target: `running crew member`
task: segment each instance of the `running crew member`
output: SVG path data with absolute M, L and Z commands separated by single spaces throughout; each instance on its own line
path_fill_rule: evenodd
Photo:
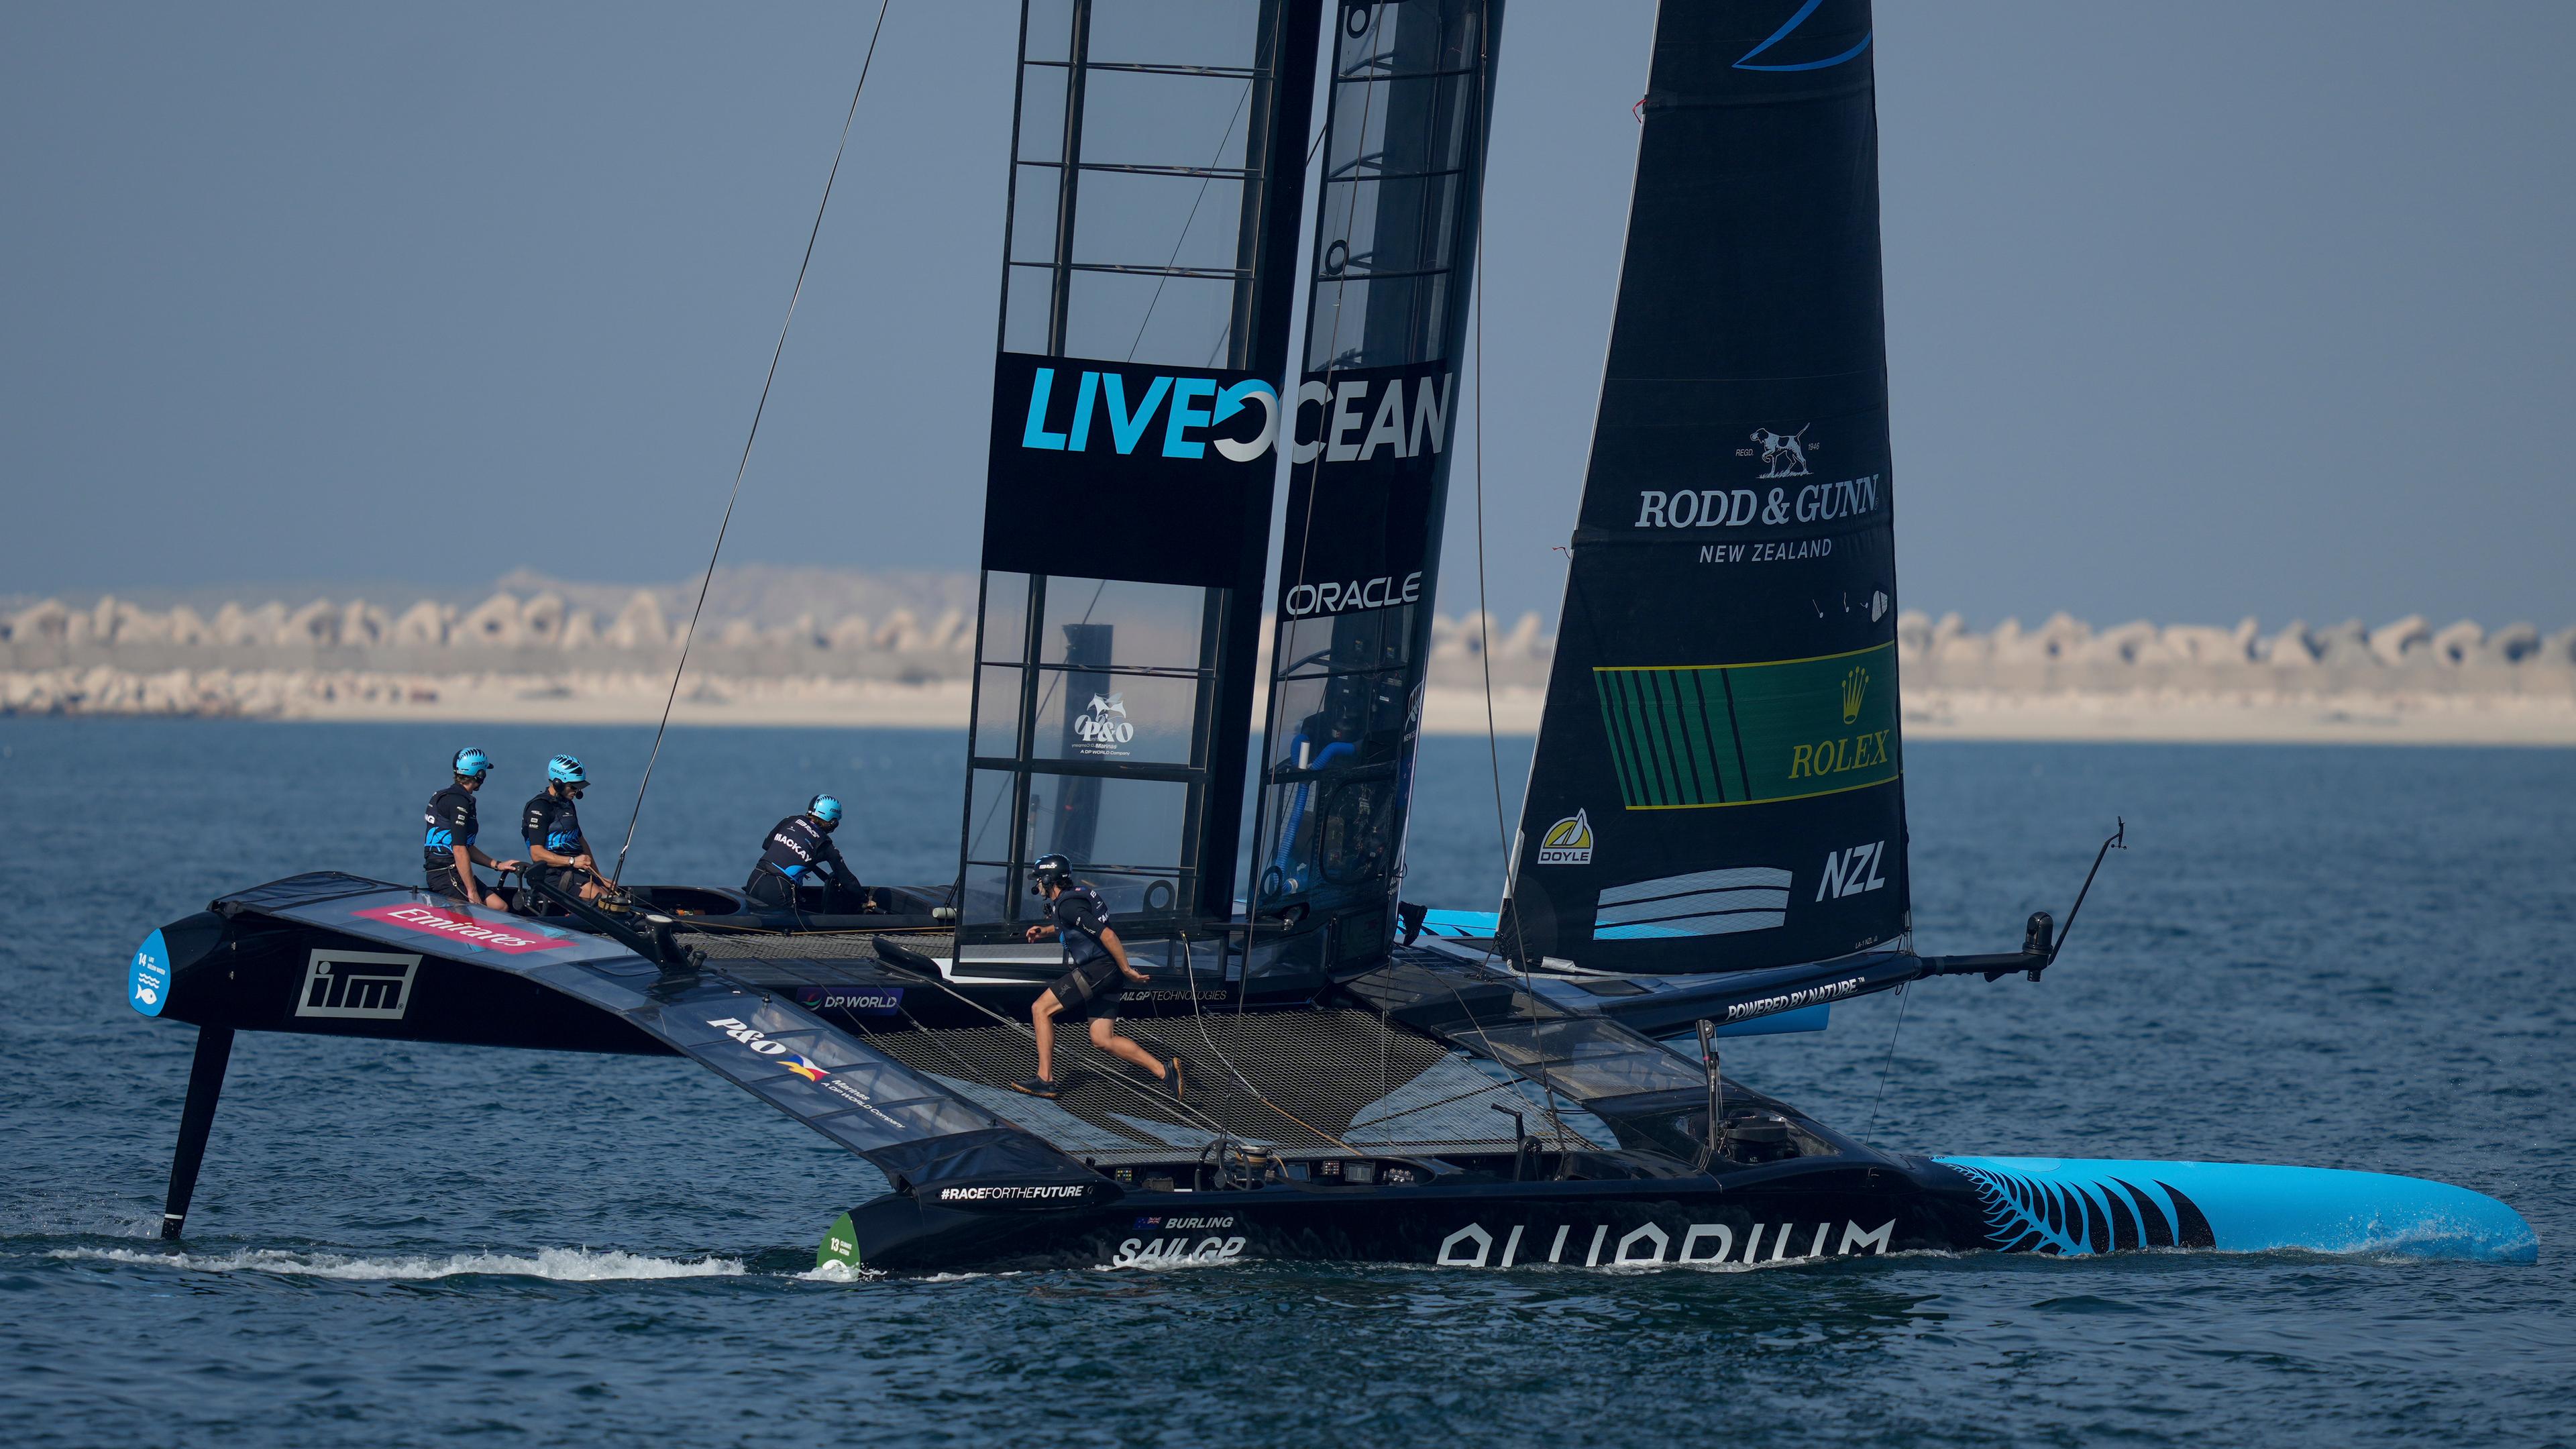
M 765 838 L 763 854 L 743 889 L 756 902 L 780 909 L 795 909 L 797 885 L 810 879 L 825 882 L 828 896 L 844 891 L 853 898 L 853 909 L 864 909 L 865 890 L 830 838 L 843 817 L 842 803 L 830 795 L 816 795 L 802 812 L 781 820 Z
M 1182 1061 L 1177 1057 L 1160 1059 L 1133 1040 L 1115 1033 L 1115 1006 L 1126 988 L 1150 979 L 1133 968 L 1097 892 L 1090 885 L 1074 881 L 1069 859 L 1061 854 L 1048 854 L 1035 862 L 1031 893 L 1046 897 L 1048 923 L 1028 928 L 1026 940 L 1061 939 L 1071 970 L 1038 996 L 1030 1008 L 1037 1053 L 1037 1077 L 1008 1084 L 1017 1092 L 1053 1100 L 1060 1092 L 1053 1071 L 1054 1023 L 1060 1013 L 1071 1012 L 1073 1021 L 1088 1017 L 1092 1045 L 1149 1071 L 1178 1097 L 1183 1093 Z
M 485 892 L 472 872 L 475 863 L 503 872 L 522 869 L 522 861 L 494 859 L 474 845 L 479 828 L 474 800 L 492 765 L 485 751 L 472 747 L 459 751 L 452 760 L 453 782 L 432 795 L 425 812 L 424 861 L 428 890 L 465 902 L 506 910 L 506 902 L 498 894 Z
M 520 831 L 531 859 L 522 877 L 588 901 L 605 893 L 578 818 L 576 804 L 588 784 L 581 761 L 569 755 L 557 755 L 548 762 L 548 786 L 525 805 Z M 537 896 L 527 903 L 541 912 L 551 905 Z

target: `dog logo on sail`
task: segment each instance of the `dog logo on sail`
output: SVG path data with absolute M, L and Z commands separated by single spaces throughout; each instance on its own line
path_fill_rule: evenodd
M 1841 718 L 1846 725 L 1857 722 L 1865 698 L 1869 679 L 1867 669 L 1855 666 L 1845 676 L 1841 686 Z
M 1123 692 L 1104 695 L 1095 694 L 1084 714 L 1075 721 L 1076 748 L 1082 753 L 1106 757 L 1123 756 L 1129 752 L 1122 747 L 1132 741 L 1135 731 L 1123 703 Z
M 1758 448 L 1766 471 L 1757 476 L 1762 479 L 1779 479 L 1808 476 L 1809 470 L 1804 439 L 1807 427 L 1801 427 L 1796 433 L 1784 435 L 1767 429 L 1757 429 L 1749 435 Z
M 1578 809 L 1577 814 L 1555 822 L 1543 836 L 1536 863 L 1540 865 L 1589 865 L 1593 854 L 1594 837 L 1586 811 Z

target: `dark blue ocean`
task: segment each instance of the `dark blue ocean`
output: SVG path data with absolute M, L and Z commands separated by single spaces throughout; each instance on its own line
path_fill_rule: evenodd
M 421 805 L 459 744 L 484 745 L 503 765 L 483 814 L 503 838 L 556 750 L 591 762 L 593 838 L 619 836 L 649 730 L 0 720 L 0 1439 L 12 1445 L 1197 1444 L 2527 1444 L 2576 1443 L 2576 751 L 1915 743 L 1908 754 L 1918 938 L 1931 951 L 2009 949 L 2029 909 L 2062 910 L 2115 814 L 2131 829 L 2047 983 L 1939 981 L 1893 997 L 1837 1006 L 1831 1032 L 1736 1043 L 1729 1071 L 1886 1146 L 1976 1153 L 2265 1161 L 2417 1173 L 2503 1197 L 2538 1228 L 2538 1265 L 2165 1253 L 2088 1260 L 1914 1257 L 1730 1272 L 1267 1266 L 830 1283 L 803 1276 L 821 1228 L 880 1185 L 868 1168 L 688 1063 L 249 1035 L 240 1038 L 184 1253 L 154 1238 L 194 1031 L 125 1005 L 124 963 L 143 934 L 229 888 L 319 866 L 411 878 Z M 704 729 L 672 735 L 638 833 L 629 879 L 739 881 L 762 829 L 824 787 L 856 807 L 842 843 L 870 879 L 945 879 L 955 869 L 961 739 L 937 732 Z M 1499 884 L 1492 776 L 1480 739 L 1426 747 L 1408 897 L 1489 907 Z M 1501 777 L 1516 793 L 1528 745 L 1505 741 Z

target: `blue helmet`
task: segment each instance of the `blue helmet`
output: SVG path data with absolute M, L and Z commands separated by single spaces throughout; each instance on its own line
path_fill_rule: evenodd
M 481 748 L 469 747 L 456 752 L 452 762 L 453 772 L 457 777 L 479 779 L 491 770 L 493 763 L 488 755 Z
M 577 758 L 569 755 L 558 755 L 549 760 L 548 777 L 550 782 L 566 784 L 586 784 L 586 778 L 582 764 Z
M 834 797 L 827 794 L 818 794 L 809 801 L 805 812 L 828 827 L 836 827 L 842 817 L 842 804 Z

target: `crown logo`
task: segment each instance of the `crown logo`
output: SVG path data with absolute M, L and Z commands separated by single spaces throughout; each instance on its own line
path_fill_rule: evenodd
M 1856 722 L 1865 696 L 1869 677 L 1865 668 L 1855 667 L 1845 676 L 1841 686 L 1841 706 L 1843 722 L 1848 725 Z

